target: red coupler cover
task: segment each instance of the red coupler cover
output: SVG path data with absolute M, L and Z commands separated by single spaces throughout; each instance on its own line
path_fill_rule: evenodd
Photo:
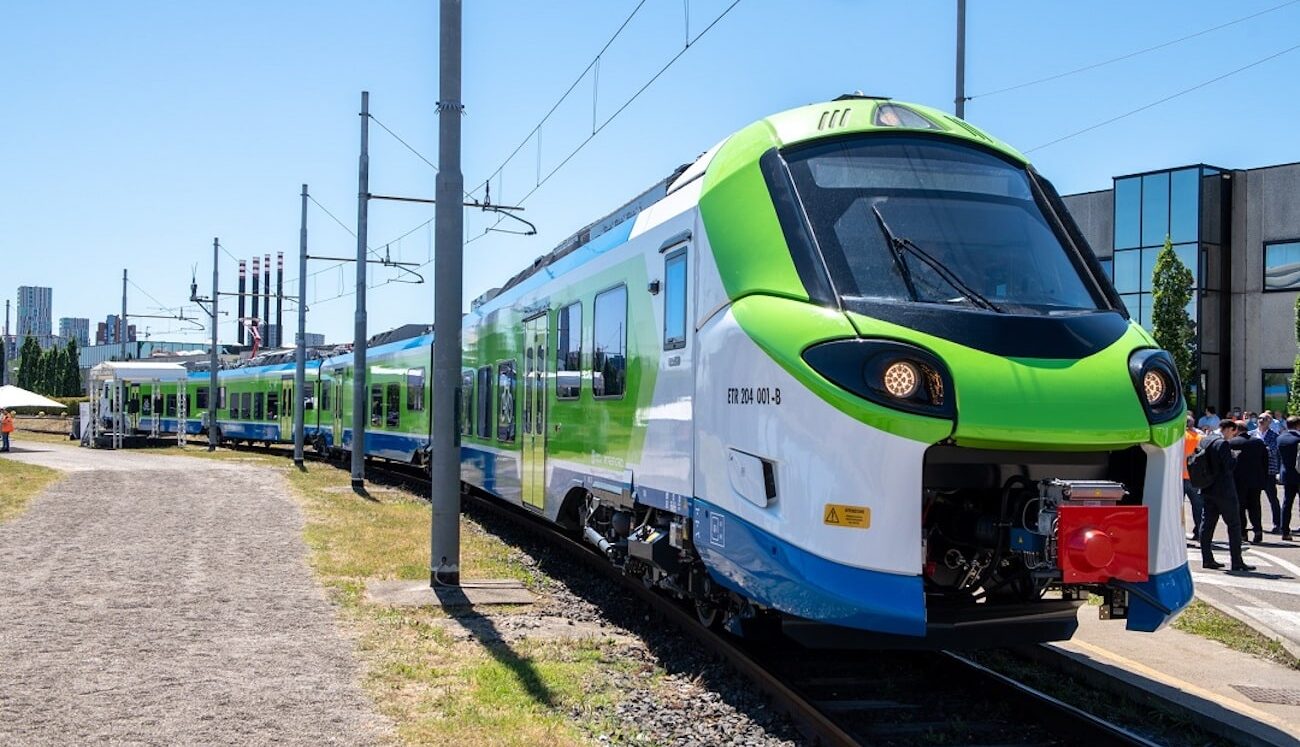
M 1063 505 L 1059 507 L 1058 528 L 1058 561 L 1063 573 L 1063 582 L 1068 584 L 1102 582 L 1112 579 L 1134 582 L 1148 581 L 1148 512 L 1146 506 L 1079 506 Z

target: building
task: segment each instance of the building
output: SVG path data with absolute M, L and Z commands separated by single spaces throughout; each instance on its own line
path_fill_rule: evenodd
M 95 345 L 107 345 L 120 344 L 119 333 L 119 316 L 115 314 L 109 314 L 105 321 L 97 324 L 95 341 Z M 127 325 L 126 334 L 126 342 L 133 342 L 137 340 L 136 325 Z
M 18 311 L 16 335 L 20 339 L 29 336 L 47 339 L 53 337 L 52 320 L 52 288 L 29 286 L 18 286 Z
M 89 318 L 66 318 L 59 319 L 59 335 L 63 340 L 65 345 L 68 340 L 75 340 L 79 347 L 85 347 L 89 345 Z
M 1295 310 L 1300 287 L 1300 163 L 1237 170 L 1199 164 L 1114 177 L 1111 189 L 1065 196 L 1064 201 L 1120 293 L 1133 319 L 1150 329 L 1152 271 L 1156 256 L 1168 235 L 1180 259 L 1193 271 L 1196 290 L 1188 311 L 1195 322 L 1201 373 L 1193 384 L 1195 407 L 1283 410 L 1297 352 Z
M 315 333 L 305 333 L 305 338 L 304 342 L 307 347 L 321 347 L 325 345 L 325 337 L 323 334 Z

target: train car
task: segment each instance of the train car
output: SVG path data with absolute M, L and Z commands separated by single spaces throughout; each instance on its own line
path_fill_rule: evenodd
M 744 128 L 613 213 L 583 229 L 473 305 L 464 322 L 461 434 L 462 478 L 467 485 L 574 529 L 627 572 L 690 602 L 704 622 L 742 630 L 773 619 L 806 643 L 967 647 L 1068 638 L 1089 592 L 1103 596 L 1102 613 L 1140 631 L 1156 630 L 1191 599 L 1191 583 L 1180 525 L 1183 397 L 1175 365 L 1128 312 L 1050 184 L 1017 151 L 967 123 L 931 108 L 858 94 L 773 115 Z

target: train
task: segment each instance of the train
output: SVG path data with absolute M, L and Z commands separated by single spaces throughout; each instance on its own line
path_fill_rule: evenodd
M 973 647 L 1069 639 L 1088 596 L 1101 596 L 1100 614 L 1136 631 L 1156 631 L 1192 599 L 1192 584 L 1181 529 L 1184 390 L 1171 356 L 1132 318 L 1052 185 L 1017 150 L 962 120 L 924 105 L 855 94 L 770 115 L 739 130 L 474 301 L 464 319 L 458 433 L 464 487 L 519 507 L 580 536 L 626 573 L 693 606 L 701 622 L 748 635 L 775 628 L 806 645 Z M 428 408 L 433 330 L 373 347 L 367 357 L 368 455 L 406 463 L 424 464 L 432 438 Z M 292 365 L 276 363 L 220 372 L 216 425 L 225 440 L 273 443 L 291 438 Z M 305 437 L 321 451 L 345 455 L 351 448 L 353 361 L 346 353 L 310 363 Z M 199 408 L 187 426 L 201 434 L 208 400 L 206 372 L 194 372 L 187 399 Z M 179 427 L 165 396 L 139 417 L 165 429 Z

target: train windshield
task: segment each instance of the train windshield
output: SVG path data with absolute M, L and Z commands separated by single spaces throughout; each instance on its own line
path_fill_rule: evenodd
M 813 145 L 784 153 L 795 187 L 838 293 L 847 299 L 945 304 L 1018 314 L 1074 313 L 1101 308 L 1096 288 L 1085 278 L 1082 262 L 1065 245 L 1042 210 L 1026 170 L 983 150 L 934 138 L 869 136 Z

